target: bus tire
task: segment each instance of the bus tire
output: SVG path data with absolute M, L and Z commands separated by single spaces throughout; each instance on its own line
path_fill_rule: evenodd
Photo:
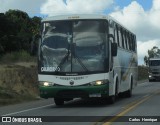
M 57 106 L 59 106 L 64 105 L 64 100 L 61 98 L 54 98 L 54 101 Z
M 125 97 L 130 98 L 132 96 L 132 92 L 133 86 L 132 88 L 133 82 L 132 78 L 131 81 L 130 89 L 129 90 L 125 92 Z
M 110 104 L 114 104 L 116 100 L 116 98 L 114 94 L 112 97 L 111 95 L 108 99 L 108 103 Z
M 149 82 L 152 82 L 151 78 L 150 80 L 149 78 Z
M 115 94 L 111 96 L 110 96 L 108 100 L 109 104 L 114 104 L 118 96 L 118 82 L 116 81 Z

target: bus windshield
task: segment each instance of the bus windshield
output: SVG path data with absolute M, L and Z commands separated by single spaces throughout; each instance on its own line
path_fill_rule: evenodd
M 160 66 L 160 60 L 150 60 L 150 66 Z
M 42 40 L 40 45 L 39 64 L 40 71 L 44 73 L 46 72 L 67 73 L 80 73 L 85 72 L 89 73 L 96 72 L 103 72 L 107 70 L 105 64 L 106 66 L 106 61 L 108 58 L 109 53 L 108 55 L 107 28 L 107 22 L 103 20 L 72 20 L 68 21 L 57 21 L 43 22 L 42 27 Z

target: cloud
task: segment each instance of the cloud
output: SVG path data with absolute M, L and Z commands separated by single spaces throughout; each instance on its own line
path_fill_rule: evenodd
M 136 1 L 133 1 L 127 6 L 122 9 L 119 9 L 119 8 L 114 12 L 113 12 L 109 14 L 113 17 L 126 27 L 135 33 L 139 42 L 137 44 L 139 45 L 137 46 L 138 52 L 138 56 L 139 64 L 143 64 L 144 63 L 143 59 L 145 55 L 148 55 L 147 51 L 153 47 L 154 46 L 156 46 L 160 48 L 160 9 L 160 0 L 153 0 L 153 3 L 151 8 L 149 11 L 145 11 L 141 5 Z
M 160 1 L 158 0 L 153 0 L 153 5 L 152 9 L 155 10 L 160 10 Z
M 40 6 L 45 2 L 47 1 L 45 0 L 31 0 L 33 1 L 27 0 L 0 0 L 0 12 L 3 13 L 4 13 L 10 9 L 16 9 L 21 10 L 28 13 L 28 14 L 32 16 L 38 14 L 39 14 L 40 10 Z
M 149 17 L 151 22 L 153 26 L 158 28 L 159 30 L 160 28 L 160 24 L 159 26 L 160 18 L 160 0 L 154 0 L 153 3 L 153 5 L 151 11 L 149 13 Z
M 114 2 L 114 0 L 47 0 L 47 2 L 41 6 L 41 14 L 44 14 L 50 16 L 61 14 L 72 13 L 101 13 L 105 11 L 107 7 L 108 9 Z
M 160 30 L 160 24 L 159 26 L 160 18 L 160 0 L 153 0 L 153 4 L 151 9 L 148 11 L 144 11 L 143 7 L 137 2 L 135 1 L 131 2 L 131 4 L 126 7 L 125 7 L 121 10 L 115 11 L 117 12 L 112 12 L 110 15 L 116 19 L 120 22 L 125 26 L 135 33 L 136 33 L 137 36 L 139 40 L 141 40 L 145 41 L 149 39 L 160 39 L 160 34 L 159 36 Z

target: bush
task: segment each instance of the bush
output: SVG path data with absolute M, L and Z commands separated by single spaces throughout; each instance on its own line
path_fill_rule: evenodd
M 144 66 L 138 66 L 138 80 L 143 80 L 148 79 L 148 67 Z
M 30 56 L 31 55 L 27 52 L 23 50 L 22 51 L 16 52 L 14 52 L 8 53 L 4 55 L 0 58 L 1 62 L 9 63 L 12 62 L 35 62 L 36 61 L 36 57 Z

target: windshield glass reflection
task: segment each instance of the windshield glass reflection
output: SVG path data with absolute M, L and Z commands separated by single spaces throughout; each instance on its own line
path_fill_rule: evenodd
M 81 72 L 104 71 L 104 63 L 105 57 L 106 59 L 108 55 L 106 50 L 107 46 L 106 41 L 106 34 L 107 30 L 105 25 L 106 25 L 104 21 L 96 20 L 84 20 L 80 21 L 63 21 L 49 22 L 43 23 L 42 38 L 42 42 L 40 48 L 40 64 L 41 72 Z

